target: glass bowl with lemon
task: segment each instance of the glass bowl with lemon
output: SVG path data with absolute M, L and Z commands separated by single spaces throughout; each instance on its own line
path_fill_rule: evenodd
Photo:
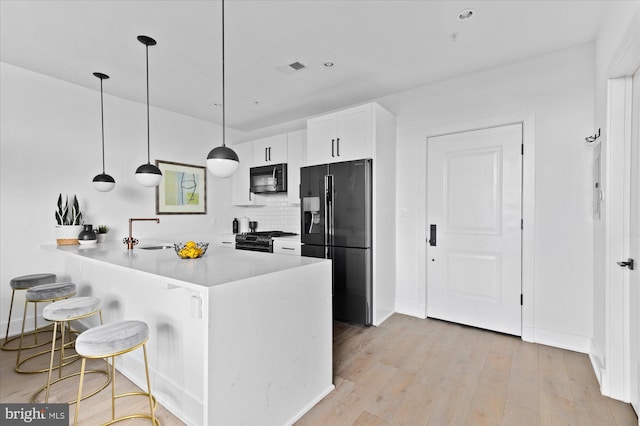
M 189 241 L 185 243 L 175 243 L 174 248 L 178 256 L 183 259 L 194 259 L 202 257 L 205 253 L 210 243 L 208 243 Z

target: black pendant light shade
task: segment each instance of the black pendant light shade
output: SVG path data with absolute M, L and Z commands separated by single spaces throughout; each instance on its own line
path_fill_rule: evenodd
M 236 153 L 230 148 L 226 147 L 225 142 L 225 91 L 225 64 L 224 13 L 224 0 L 222 0 L 222 127 L 223 135 L 222 142 L 222 146 L 217 147 L 210 151 L 206 161 L 207 169 L 215 176 L 225 178 L 231 176 L 237 169 L 239 165 L 239 159 Z
M 136 179 L 141 185 L 149 187 L 154 187 L 158 185 L 162 178 L 162 173 L 159 168 L 150 163 L 150 139 L 149 132 L 150 134 L 149 123 L 149 84 L 148 47 L 156 45 L 156 41 L 150 37 L 142 35 L 137 37 L 138 41 L 145 45 L 146 51 L 146 71 L 147 105 L 147 137 L 148 159 L 147 163 L 142 165 L 137 168 L 135 173 Z
M 102 140 L 102 173 L 97 175 L 93 179 L 93 185 L 96 190 L 103 192 L 107 192 L 112 190 L 115 186 L 115 179 L 111 176 L 105 173 L 104 144 L 104 128 L 103 95 L 103 80 L 109 78 L 109 76 L 102 73 L 96 72 L 92 74 L 100 79 L 101 108 L 101 118 Z

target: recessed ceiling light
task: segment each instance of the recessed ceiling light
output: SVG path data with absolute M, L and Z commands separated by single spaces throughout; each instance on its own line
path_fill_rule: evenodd
M 334 62 L 332 61 L 326 61 L 323 63 L 324 67 L 329 68 L 333 67 L 334 66 Z
M 471 19 L 475 14 L 475 10 L 473 9 L 466 9 L 458 13 L 457 19 L 460 21 L 465 21 Z

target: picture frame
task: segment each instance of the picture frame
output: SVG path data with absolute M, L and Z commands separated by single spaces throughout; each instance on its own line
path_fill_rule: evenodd
M 162 179 L 156 189 L 156 214 L 207 214 L 206 191 L 206 168 L 202 166 L 193 165 L 182 163 L 160 160 L 156 160 L 155 163 L 162 173 Z

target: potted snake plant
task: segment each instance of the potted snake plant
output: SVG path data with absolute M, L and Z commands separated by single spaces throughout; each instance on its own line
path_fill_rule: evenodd
M 65 197 L 65 200 L 63 204 L 62 194 L 59 194 L 57 202 L 57 208 L 55 212 L 56 224 L 56 241 L 58 245 L 72 245 L 79 244 L 78 237 L 83 228 L 82 224 L 83 222 L 82 215 L 77 197 L 73 195 L 73 201 L 70 206 L 68 197 Z

